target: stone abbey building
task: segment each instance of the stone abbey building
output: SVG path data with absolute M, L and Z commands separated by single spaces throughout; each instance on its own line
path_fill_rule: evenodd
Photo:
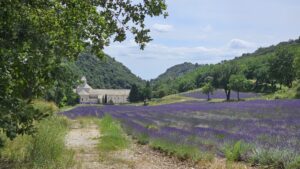
M 76 89 L 76 93 L 80 96 L 80 104 L 98 104 L 115 103 L 117 104 L 128 103 L 128 98 L 130 91 L 129 89 L 94 89 L 87 84 L 87 79 L 84 77 L 82 77 L 83 84 L 79 85 Z

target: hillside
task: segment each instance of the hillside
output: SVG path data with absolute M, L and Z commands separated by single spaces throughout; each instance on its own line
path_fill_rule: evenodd
M 244 54 L 231 60 L 227 61 L 222 61 L 221 63 L 209 65 L 203 65 L 176 78 L 172 79 L 168 79 L 164 81 L 157 81 L 154 86 L 154 93 L 164 93 L 160 95 L 160 96 L 182 92 L 190 90 L 201 87 L 203 84 L 205 77 L 213 75 L 216 71 L 222 67 L 226 66 L 235 65 L 239 67 L 239 71 L 244 74 L 246 78 L 255 82 L 255 91 L 261 92 L 270 91 L 270 84 L 275 80 L 270 79 L 270 71 L 272 71 L 269 66 L 270 61 L 274 60 L 277 51 L 284 50 L 295 58 L 295 57 L 300 56 L 300 38 L 295 40 L 290 40 L 287 42 L 282 42 L 276 45 L 273 45 L 269 47 L 261 48 L 257 49 L 255 52 L 251 53 Z
M 133 74 L 126 66 L 107 55 L 102 59 L 102 60 L 88 53 L 84 53 L 82 54 L 81 54 L 76 62 L 77 67 L 81 70 L 82 75 L 85 75 L 87 79 L 89 84 L 94 88 L 111 88 L 116 89 L 123 88 L 130 89 L 132 84 L 143 85 L 144 81 L 140 78 Z
M 184 62 L 184 63 L 173 66 L 167 69 L 166 72 L 165 72 L 160 75 L 155 79 L 152 80 L 153 83 L 160 81 L 165 81 L 171 79 L 169 80 L 175 79 L 181 76 L 186 74 L 187 73 L 192 71 L 201 66 L 201 65 L 189 63 L 190 62 Z

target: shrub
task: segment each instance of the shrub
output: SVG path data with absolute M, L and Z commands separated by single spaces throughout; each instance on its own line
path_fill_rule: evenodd
M 54 104 L 56 103 L 50 102 L 46 102 L 42 100 L 34 100 L 32 104 L 33 104 L 33 107 L 41 112 L 43 112 L 43 114 L 52 115 L 53 113 L 58 111 L 58 107 Z
M 249 150 L 249 145 L 248 145 L 241 141 L 236 142 L 234 145 L 225 145 L 224 153 L 227 160 L 230 161 L 241 161 L 246 159 L 243 158 L 245 153 Z
M 285 169 L 294 158 L 294 157 L 293 153 L 290 152 L 285 150 L 271 149 L 265 150 L 267 149 L 256 148 L 253 153 L 252 158 L 251 156 L 250 162 L 254 165 L 258 165 L 265 166 L 269 168 L 276 169 Z M 297 161 L 294 161 L 294 162 L 296 166 Z
M 137 139 L 139 144 L 144 145 L 148 144 L 149 142 L 149 136 L 147 134 L 141 133 L 143 134 L 138 134 L 136 138 Z

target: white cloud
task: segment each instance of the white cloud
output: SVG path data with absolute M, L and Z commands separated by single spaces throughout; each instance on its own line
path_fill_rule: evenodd
M 229 48 L 234 49 L 247 49 L 255 47 L 255 44 L 252 43 L 244 40 L 238 39 L 232 39 L 229 43 L 229 45 L 228 43 Z
M 163 45 L 161 44 L 149 43 L 144 50 L 140 50 L 139 46 L 132 41 L 127 41 L 123 43 L 115 43 L 105 49 L 105 52 L 120 61 L 127 66 L 136 74 L 146 79 L 154 78 L 165 71 L 168 68 L 173 65 L 185 62 L 189 62 L 202 64 L 217 63 L 223 60 L 228 60 L 247 52 L 251 52 L 255 50 L 254 44 L 243 40 L 234 39 L 220 47 L 216 48 L 211 48 L 202 46 L 188 47 L 185 46 L 177 47 Z
M 155 23 L 152 27 L 154 28 L 152 29 L 158 32 L 168 32 L 172 30 L 173 28 L 173 26 L 171 25 L 165 24 L 161 24 Z

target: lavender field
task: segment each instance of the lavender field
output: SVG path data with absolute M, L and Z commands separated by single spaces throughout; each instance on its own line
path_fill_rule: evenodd
M 151 138 L 163 139 L 175 143 L 193 145 L 204 151 L 209 151 L 222 156 L 222 148 L 224 144 L 233 143 L 241 140 L 258 148 L 267 149 L 285 150 L 296 154 L 300 154 L 300 100 L 254 100 L 252 101 L 215 103 L 203 102 L 195 102 L 197 101 L 155 106 L 136 106 L 108 105 L 100 107 L 94 106 L 78 107 L 69 111 L 63 112 L 63 114 L 70 118 L 75 118 L 81 116 L 89 116 L 102 117 L 106 112 L 121 121 L 123 126 L 130 134 L 137 135 L 145 135 Z
M 198 99 L 207 99 L 207 95 L 202 93 L 201 91 L 194 91 L 190 92 L 181 94 L 182 96 L 195 98 Z M 226 95 L 223 89 L 217 89 L 211 94 L 211 98 L 214 99 L 226 99 Z M 240 98 L 243 99 L 252 98 L 256 98 L 260 96 L 260 94 L 256 93 L 254 93 L 240 92 Z M 231 91 L 231 99 L 237 99 L 237 92 L 233 91 Z

